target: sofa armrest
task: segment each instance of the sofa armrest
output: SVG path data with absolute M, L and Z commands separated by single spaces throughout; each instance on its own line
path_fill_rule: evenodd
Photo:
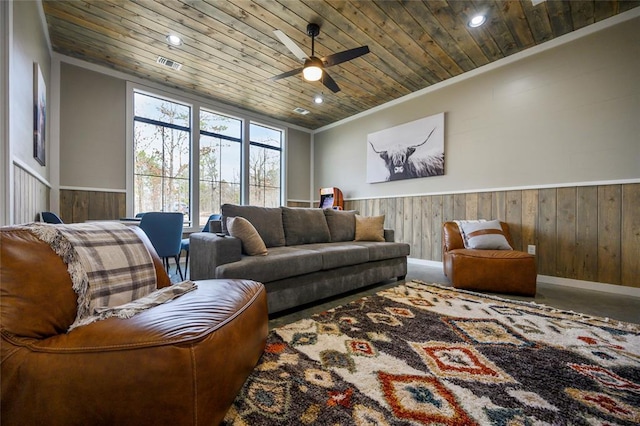
M 217 266 L 241 260 L 241 241 L 237 238 L 229 236 L 221 237 L 213 233 L 204 232 L 192 233 L 190 239 L 190 279 L 194 280 L 209 279 L 216 278 L 215 273 Z
M 395 240 L 395 233 L 393 229 L 384 229 L 384 237 L 386 242 L 394 242 Z

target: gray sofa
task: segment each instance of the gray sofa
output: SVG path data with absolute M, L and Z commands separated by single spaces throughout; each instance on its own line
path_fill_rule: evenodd
M 215 278 L 244 278 L 261 282 L 266 286 L 269 313 L 274 313 L 394 278 L 405 279 L 407 268 L 408 244 L 394 242 L 394 230 L 384 230 L 384 242 L 366 241 L 354 241 L 356 224 L 355 212 L 313 208 L 291 208 L 287 207 L 271 208 L 225 204 L 222 208 L 222 225 L 224 236 L 205 232 L 195 233 L 190 236 L 191 279 L 196 280 Z M 243 216 L 254 226 L 268 249 L 268 254 L 264 256 L 248 256 L 243 253 L 241 240 L 228 235 L 225 225 L 227 217 Z

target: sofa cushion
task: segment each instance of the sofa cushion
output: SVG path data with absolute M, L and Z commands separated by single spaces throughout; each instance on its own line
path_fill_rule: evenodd
M 380 216 L 366 217 L 355 214 L 355 241 L 378 241 L 383 242 L 385 241 L 384 234 L 384 221 L 385 217 L 384 215 Z
M 355 240 L 355 216 L 358 211 L 345 211 L 330 209 L 325 209 L 324 213 L 330 233 L 332 242 L 351 241 Z
M 226 218 L 238 216 L 243 217 L 249 221 L 253 225 L 264 242 L 266 247 L 277 247 L 285 245 L 285 238 L 282 220 L 282 213 L 280 208 L 272 208 L 252 206 L 243 206 L 231 204 L 224 204 L 221 209 L 222 213 L 222 222 L 224 227 L 224 231 L 229 232 L 226 228 Z
M 327 243 L 331 241 L 331 236 L 323 210 L 316 208 L 296 208 L 282 207 L 282 218 L 286 242 L 286 246 L 315 243 Z
M 396 242 L 377 242 L 360 241 L 352 243 L 354 244 L 365 247 L 369 250 L 369 261 L 373 261 L 408 256 L 410 253 L 410 248 L 409 244 Z
M 226 222 L 229 233 L 232 237 L 235 237 L 241 240 L 243 252 L 250 256 L 257 255 L 267 255 L 268 252 L 265 244 L 253 225 L 245 218 L 238 216 L 236 217 L 229 217 Z
M 322 256 L 323 264 L 322 269 L 327 270 L 340 267 L 354 265 L 369 262 L 369 250 L 367 247 L 351 244 L 347 242 L 342 243 L 336 243 L 316 244 L 304 245 L 305 249 L 318 251 Z
M 505 250 L 513 250 L 506 239 L 499 221 L 493 220 L 484 222 L 461 222 L 460 225 L 466 249 L 482 249 Z
M 216 278 L 241 278 L 254 280 L 264 283 L 290 277 L 318 271 L 322 269 L 322 254 L 316 251 L 308 250 L 297 247 L 277 247 L 270 248 L 267 256 L 243 256 L 241 261 L 221 265 L 216 268 Z

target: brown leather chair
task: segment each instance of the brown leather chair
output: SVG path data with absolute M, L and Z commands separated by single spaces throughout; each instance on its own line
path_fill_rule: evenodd
M 445 222 L 443 226 L 442 242 L 443 262 L 444 273 L 451 281 L 455 288 L 531 296 L 535 295 L 537 274 L 535 257 L 524 252 L 513 250 L 488 250 L 466 249 L 458 225 L 454 222 Z M 500 222 L 504 235 L 509 243 L 513 248 L 513 243 L 507 223 Z
M 0 292 L 1 329 L 0 364 L 2 425 L 212 425 L 219 424 L 263 352 L 268 328 L 266 293 L 262 284 L 247 280 L 205 280 L 197 282 L 198 288 L 172 301 L 152 308 L 127 319 L 110 318 L 66 331 L 76 317 L 76 296 L 65 264 L 49 247 L 23 228 L 4 227 L 0 229 Z M 170 281 L 149 241 L 141 230 L 135 228 L 152 253 L 160 287 L 170 285 Z

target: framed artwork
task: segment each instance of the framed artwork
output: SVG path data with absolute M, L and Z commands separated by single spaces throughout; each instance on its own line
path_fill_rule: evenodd
M 34 63 L 34 142 L 33 156 L 40 165 L 45 166 L 46 162 L 45 141 L 46 143 L 46 87 L 44 78 L 40 67 L 38 63 Z
M 373 183 L 444 175 L 444 112 L 373 133 L 367 135 L 367 183 Z

